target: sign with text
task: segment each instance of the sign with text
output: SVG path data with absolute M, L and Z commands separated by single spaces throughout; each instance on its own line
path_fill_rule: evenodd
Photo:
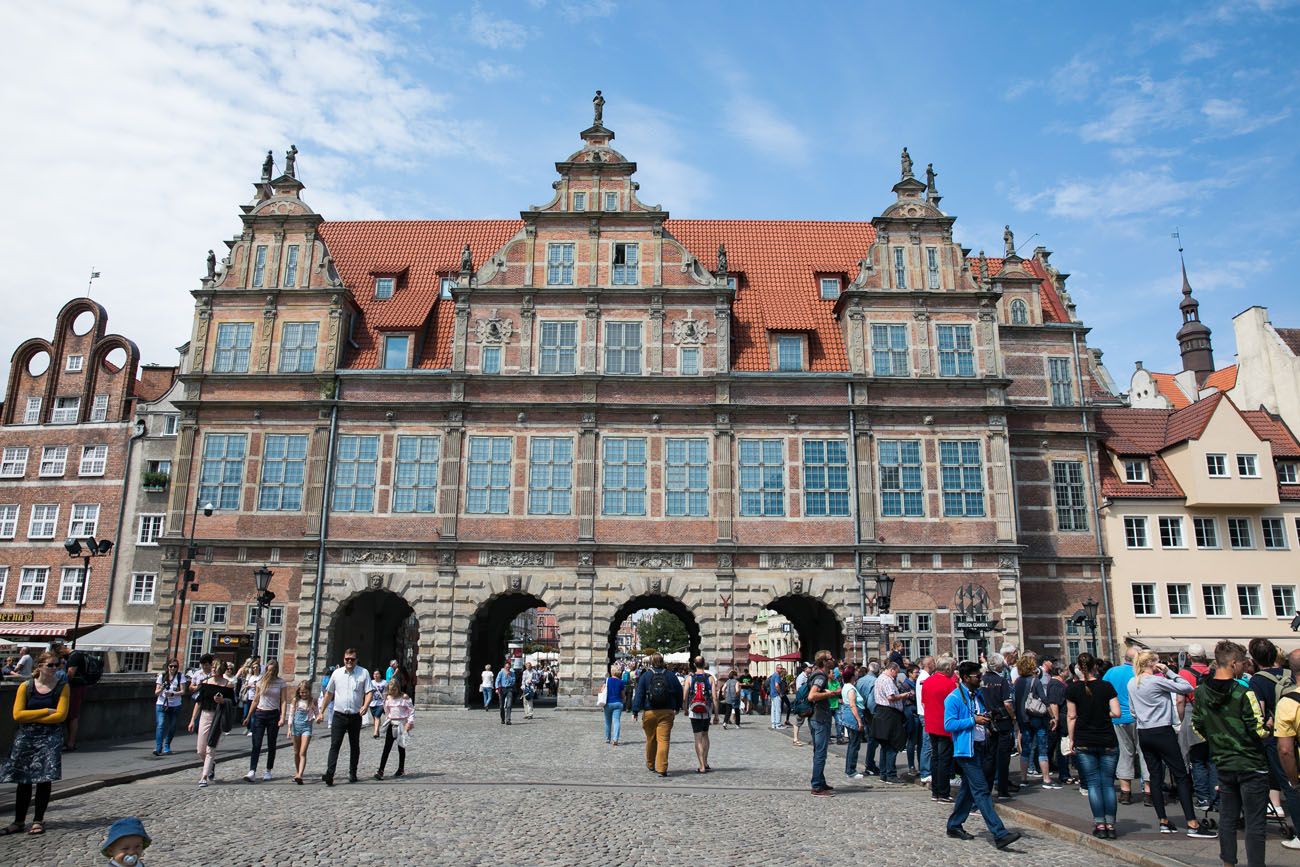
M 0 611 L 0 623 L 21 623 L 34 622 L 34 611 L 29 610 L 25 611 Z

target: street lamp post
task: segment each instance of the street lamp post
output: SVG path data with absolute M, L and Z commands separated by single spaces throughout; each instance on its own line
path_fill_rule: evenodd
M 254 571 L 255 585 L 258 592 L 256 597 L 257 613 L 257 620 L 253 652 L 253 656 L 260 656 L 260 638 L 263 620 L 263 609 L 269 606 L 275 597 L 274 593 L 268 589 L 274 572 L 263 566 Z
M 185 555 L 178 564 L 177 581 L 179 592 L 179 606 L 169 625 L 167 648 L 164 663 L 173 657 L 173 640 L 179 653 L 179 637 L 183 624 L 183 614 L 186 599 L 189 591 L 198 589 L 192 565 L 193 559 L 198 555 L 194 543 L 198 513 L 200 506 L 197 498 L 191 513 L 190 531 L 186 542 Z M 215 509 L 213 503 L 209 502 L 201 505 L 205 517 L 210 517 Z
M 884 615 L 889 615 L 893 588 L 896 580 L 887 573 L 882 573 L 877 576 L 876 582 L 877 588 L 875 606 L 881 616 L 881 624 L 884 646 L 884 654 L 886 658 L 892 649 L 890 643 L 890 625 L 886 621 Z
M 1090 651 L 1094 654 L 1097 652 L 1097 635 L 1099 604 L 1091 595 L 1087 600 L 1082 603 L 1085 621 L 1090 633 L 1091 643 Z
M 79 541 L 75 538 L 68 538 L 64 544 L 65 549 L 71 558 L 81 557 L 83 561 L 83 573 L 78 595 L 76 612 L 71 646 L 75 651 L 81 618 L 91 573 L 91 558 L 107 555 L 113 547 L 113 542 L 107 539 L 97 540 L 92 536 Z M 86 542 L 83 550 L 82 541 Z

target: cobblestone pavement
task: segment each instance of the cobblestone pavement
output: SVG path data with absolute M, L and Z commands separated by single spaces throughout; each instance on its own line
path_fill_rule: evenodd
M 340 758 L 339 783 L 328 789 L 320 780 L 329 744 L 323 725 L 310 751 L 307 786 L 293 785 L 291 751 L 281 748 L 273 782 L 244 783 L 245 759 L 222 763 L 213 786 L 199 790 L 195 771 L 177 772 L 52 803 L 44 837 L 15 836 L 0 840 L 0 864 L 82 865 L 95 862 L 97 842 L 113 819 L 139 814 L 155 841 L 145 858 L 148 864 L 373 864 L 402 862 L 467 865 L 708 864 L 780 865 L 841 862 L 868 847 L 870 864 L 1094 865 L 1112 863 L 1089 849 L 1030 832 L 1008 852 L 996 851 L 977 813 L 966 824 L 979 838 L 966 844 L 944 837 L 945 805 L 932 803 L 921 787 L 875 788 L 845 780 L 833 754 L 827 776 L 840 792 L 836 798 L 814 798 L 807 792 L 810 752 L 769 731 L 762 722 L 741 731 L 713 729 L 712 774 L 696 775 L 689 727 L 681 717 L 674 728 L 668 780 L 646 772 L 643 734 L 627 713 L 620 747 L 605 745 L 598 714 L 548 711 L 504 728 L 493 713 L 456 710 L 421 713 L 405 777 L 389 779 L 373 781 L 381 744 L 363 731 L 359 784 L 346 783 L 346 743 Z M 520 834 L 521 820 L 533 831 Z

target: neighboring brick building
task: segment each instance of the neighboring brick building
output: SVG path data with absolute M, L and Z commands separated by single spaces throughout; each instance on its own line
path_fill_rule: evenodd
M 1093 403 L 1113 401 L 1046 249 L 1020 259 L 1008 231 L 1004 258 L 973 258 L 955 242 L 932 179 L 917 181 L 906 153 L 894 201 L 870 222 L 678 220 L 639 199 L 634 166 L 609 145 L 615 135 L 597 117 L 578 151 L 559 163 L 550 200 L 511 220 L 327 222 L 306 205 L 291 167 L 276 178 L 268 164 L 225 260 L 199 287 L 172 478 L 164 566 L 175 570 L 190 514 L 209 501 L 216 513 L 197 519 L 196 604 L 236 622 L 253 597 L 253 569 L 271 567 L 287 670 L 312 675 L 356 645 L 369 666 L 399 655 L 419 673 L 421 700 L 460 701 L 485 664 L 499 662 L 510 623 L 524 609 L 544 606 L 555 614 L 568 702 L 590 697 L 624 620 L 639 608 L 668 608 L 685 621 L 695 650 L 724 665 L 746 648 L 751 624 L 764 608 L 788 618 L 805 650 L 842 648 L 844 619 L 870 602 L 880 573 L 894 577 L 893 612 L 908 614 L 916 645 L 973 654 L 977 646 L 953 625 L 957 606 L 983 599 L 997 627 L 986 639 L 1059 649 L 1082 599 L 1100 593 L 1105 564 L 1096 520 Z M 175 581 L 160 589 L 161 621 L 173 616 Z M 213 640 L 200 623 L 194 649 Z
M 6 398 L 0 418 L 0 636 L 20 644 L 81 637 L 79 648 L 117 652 L 108 660 L 112 669 L 144 665 L 151 629 L 137 629 L 133 636 L 114 627 L 122 619 L 118 535 L 126 490 L 135 480 L 127 471 L 135 445 L 133 414 L 136 401 L 155 398 L 171 386 L 175 369 L 145 369 L 137 380 L 138 350 L 128 338 L 108 333 L 105 308 L 86 297 L 69 301 L 58 314 L 53 339 L 31 338 L 13 352 Z M 82 559 L 69 557 L 63 542 L 76 537 L 84 548 L 91 537 L 116 543 L 108 555 L 93 557 L 78 628 L 77 608 L 85 578 Z M 151 607 L 141 625 L 155 619 Z

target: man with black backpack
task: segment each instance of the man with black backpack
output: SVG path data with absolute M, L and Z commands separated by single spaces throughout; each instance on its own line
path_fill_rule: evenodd
M 689 677 L 684 685 L 684 704 L 693 732 L 698 766 L 697 773 L 707 773 L 711 768 L 708 762 L 710 744 L 709 733 L 710 720 L 714 712 L 714 690 L 713 677 L 708 673 L 704 658 L 700 655 L 693 658 L 694 673 Z
M 683 709 L 684 691 L 676 676 L 666 669 L 662 654 L 656 653 L 650 656 L 650 669 L 642 673 L 638 679 L 634 693 L 632 713 L 635 720 L 640 713 L 642 727 L 646 737 L 645 755 L 647 768 L 662 777 L 668 777 L 667 767 L 671 732 L 675 716 Z
M 70 704 L 67 719 L 67 741 L 63 751 L 71 752 L 76 751 L 80 712 L 88 685 L 98 682 L 102 674 L 102 662 L 98 656 L 78 650 L 70 652 L 66 645 L 57 645 L 56 652 L 64 659 L 66 674 L 70 688 Z

